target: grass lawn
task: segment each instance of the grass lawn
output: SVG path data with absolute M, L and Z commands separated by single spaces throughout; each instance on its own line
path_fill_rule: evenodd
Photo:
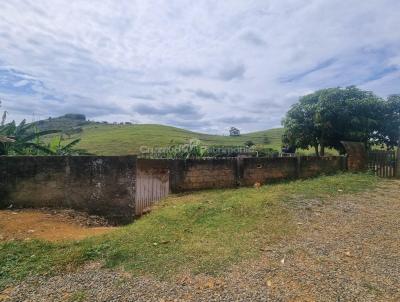
M 295 235 L 296 226 L 289 208 L 291 203 L 300 199 L 319 198 L 324 200 L 339 194 L 352 193 L 372 188 L 379 181 L 374 176 L 367 174 L 350 174 L 346 173 L 333 176 L 325 176 L 309 180 L 288 182 L 264 186 L 259 189 L 249 188 L 222 190 L 213 190 L 169 197 L 150 213 L 130 225 L 119 228 L 107 234 L 82 240 L 59 243 L 52 243 L 41 241 L 18 241 L 4 242 L 0 244 L 0 290 L 5 287 L 22 279 L 31 274 L 50 274 L 76 268 L 88 261 L 99 261 L 107 267 L 120 267 L 135 274 L 146 274 L 161 278 L 170 278 L 182 272 L 217 274 L 233 264 L 258 256 L 261 249 L 287 236 Z

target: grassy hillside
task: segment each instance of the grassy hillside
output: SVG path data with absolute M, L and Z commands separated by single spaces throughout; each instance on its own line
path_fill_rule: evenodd
M 39 121 L 34 124 L 41 130 L 60 130 L 63 134 L 69 140 L 80 138 L 81 140 L 78 148 L 87 150 L 90 153 L 101 155 L 115 155 L 138 154 L 141 146 L 150 147 L 163 147 L 167 146 L 187 143 L 190 139 L 198 139 L 205 145 L 232 146 L 244 146 L 246 141 L 251 141 L 255 144 L 262 145 L 279 151 L 281 147 L 281 137 L 283 132 L 282 128 L 273 129 L 245 134 L 235 137 L 204 134 L 174 127 L 154 124 L 141 124 L 137 125 L 129 124 L 106 124 L 87 121 L 84 115 L 78 114 L 66 114 L 66 115 Z
M 152 147 L 159 147 L 187 143 L 190 139 L 197 138 L 207 145 L 223 145 L 227 146 L 231 145 L 243 145 L 246 141 L 250 140 L 257 144 L 261 144 L 279 150 L 281 146 L 281 137 L 283 129 L 280 128 L 246 134 L 236 137 L 203 134 L 168 126 L 148 124 L 136 125 L 117 125 L 95 124 L 91 123 L 82 127 L 83 132 L 71 135 L 71 139 L 82 138 L 78 147 L 87 150 L 88 152 L 100 155 L 116 155 L 137 154 L 141 146 Z

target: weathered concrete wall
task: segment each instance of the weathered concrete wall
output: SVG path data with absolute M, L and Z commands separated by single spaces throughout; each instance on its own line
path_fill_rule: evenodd
M 228 188 L 237 186 L 237 175 L 238 171 L 236 158 L 230 158 L 226 159 L 200 159 L 178 160 L 173 160 L 169 161 L 170 173 L 170 187 L 172 192 L 178 192 L 203 189 L 220 188 Z
M 267 183 L 273 181 L 285 179 L 293 179 L 297 177 L 297 162 L 296 158 L 244 158 L 242 164 L 240 176 L 241 180 L 240 181 L 242 185 L 249 186 L 253 185 L 257 182 L 261 184 Z
M 144 174 L 153 175 L 156 177 L 160 177 L 164 178 L 166 176 L 164 175 L 169 175 L 170 164 L 170 160 L 158 159 L 137 159 L 136 165 L 137 171 L 139 171 Z
M 298 157 L 298 178 L 308 178 L 317 176 L 323 174 L 333 174 L 339 172 L 337 171 L 342 171 L 346 170 L 346 162 L 347 160 L 345 156 L 316 157 L 312 156 L 305 157 Z
M 49 156 L 42 157 L 18 156 L 14 157 L 0 157 L 0 207 L 4 208 L 9 206 L 38 208 L 42 207 L 63 208 L 70 208 L 85 211 L 91 214 L 101 215 L 114 222 L 121 223 L 129 222 L 133 219 L 135 200 L 136 157 L 132 156 L 105 157 L 89 156 L 75 156 L 71 157 Z
M 168 194 L 168 180 L 170 192 L 180 192 L 204 189 L 223 188 L 233 188 L 241 185 L 250 186 L 258 182 L 262 184 L 277 180 L 313 177 L 322 174 L 330 174 L 346 169 L 346 157 L 253 158 L 198 159 L 194 160 L 138 160 L 133 156 L 100 157 L 94 156 L 60 157 L 23 157 L 0 157 L 0 209 L 8 206 L 37 208 L 44 207 L 76 209 L 103 216 L 117 223 L 131 222 L 136 214 L 140 215 L 147 207 Z
M 332 174 L 337 172 L 346 170 L 346 157 L 342 156 L 326 157 L 310 157 L 279 158 L 237 158 L 215 159 L 193 160 L 173 160 L 169 161 L 170 173 L 170 187 L 172 192 L 180 192 L 193 190 L 219 188 L 230 188 L 242 185 L 249 186 L 259 183 L 263 184 L 274 181 L 286 179 L 306 178 L 324 174 Z

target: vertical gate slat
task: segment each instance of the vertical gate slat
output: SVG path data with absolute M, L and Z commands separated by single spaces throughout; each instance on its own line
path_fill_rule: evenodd
M 381 159 L 383 171 L 383 177 L 386 178 L 386 158 L 382 152 L 381 155 Z
M 146 210 L 144 209 L 151 207 L 155 203 L 156 203 L 169 194 L 169 170 L 155 169 L 146 170 L 142 171 L 139 167 L 137 173 L 136 187 L 135 214 L 140 216 Z
M 368 163 L 367 165 L 369 170 L 373 171 L 377 176 L 387 178 L 391 178 L 395 177 L 396 169 L 396 153 L 393 151 L 370 151 L 368 154 Z

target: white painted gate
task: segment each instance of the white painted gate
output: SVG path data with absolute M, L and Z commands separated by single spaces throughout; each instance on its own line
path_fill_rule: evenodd
M 151 206 L 159 201 L 164 198 L 168 196 L 169 192 L 169 171 L 165 169 L 155 169 L 145 170 L 137 169 L 136 187 L 135 210 L 135 215 L 141 215 L 144 213 L 149 211 Z

